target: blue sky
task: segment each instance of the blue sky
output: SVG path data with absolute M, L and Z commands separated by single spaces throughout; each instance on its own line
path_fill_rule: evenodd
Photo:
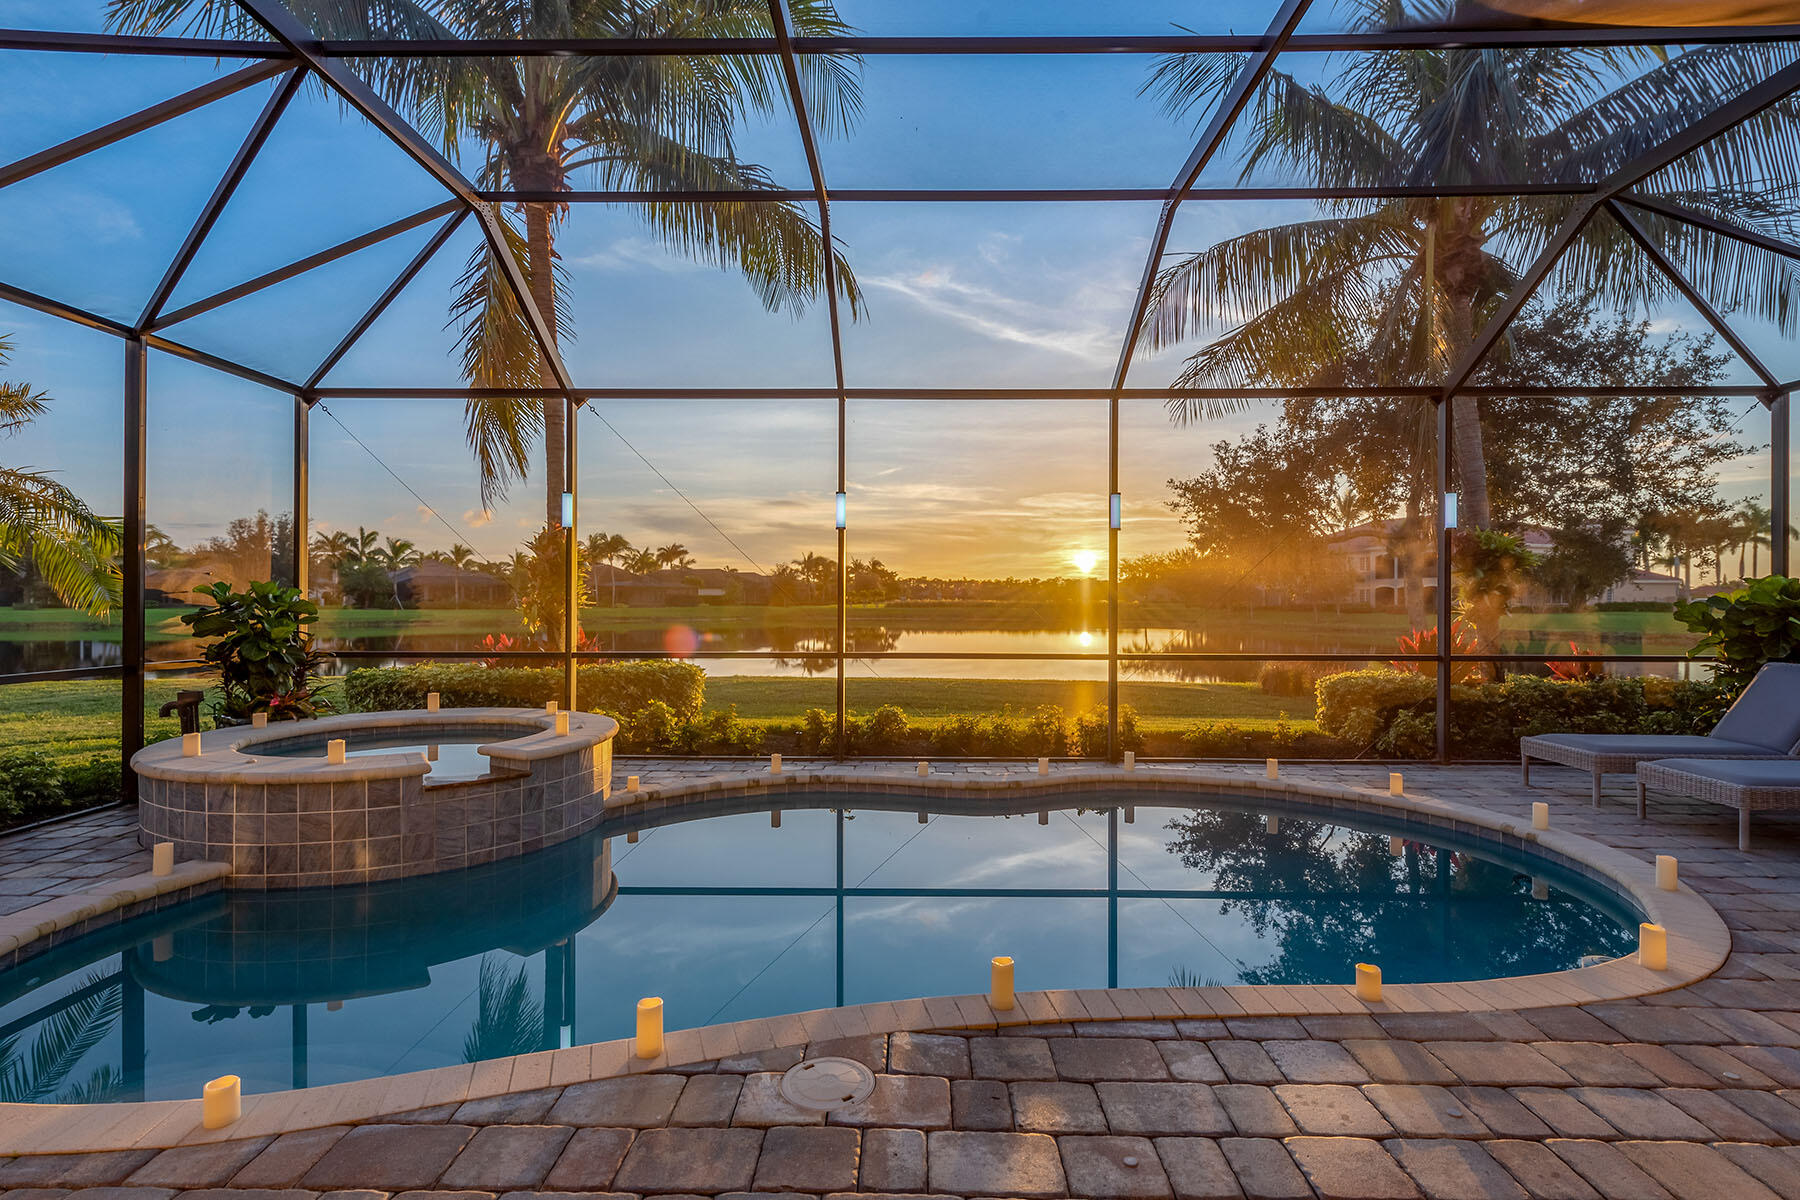
M 1106 386 L 1158 212 L 1156 204 L 841 203 L 833 221 L 868 298 L 868 318 L 845 329 L 845 367 L 853 387 Z M 867 107 L 855 134 L 822 145 L 828 182 L 841 188 L 1165 186 L 1191 147 L 1192 121 L 1175 122 L 1138 91 L 1154 60 L 1140 55 L 871 57 L 862 68 Z M 908 572 L 1061 573 L 1072 550 L 1104 542 L 1104 405 L 866 405 L 851 415 L 853 553 L 876 553 Z M 672 410 L 639 403 L 602 410 L 618 431 L 584 419 L 584 525 L 617 529 L 640 542 L 685 541 L 705 563 L 765 564 L 829 546 L 834 430 L 829 406 L 791 402 Z M 577 334 L 564 353 L 579 382 L 595 386 L 829 386 L 833 375 L 825 316 L 767 314 L 740 278 L 669 255 L 625 209 L 577 205 L 559 239 Z M 119 319 L 132 321 L 270 90 L 265 83 L 0 193 L 0 279 Z M 289 110 L 174 297 L 173 308 L 438 202 L 441 190 L 386 140 L 310 86 Z M 485 513 L 462 438 L 460 402 L 338 401 L 314 418 L 314 518 L 322 529 L 369 525 L 435 546 L 463 539 L 493 558 L 506 557 L 542 518 L 533 487 Z M 291 402 L 284 396 L 158 355 L 152 362 L 151 519 L 184 544 L 259 506 L 281 507 L 291 461 Z M 55 469 L 103 509 L 117 509 L 120 353 L 116 340 L 0 303 L 0 330 L 17 344 L 6 378 L 31 380 L 56 398 L 51 416 L 0 448 L 5 461 Z M 291 379 L 304 379 L 430 234 L 422 228 L 169 330 L 169 336 Z M 0 51 L 0 161 L 10 161 L 213 78 L 236 63 Z M 844 17 L 869 34 L 1260 32 L 1273 0 L 1000 3 L 965 0 L 842 0 Z M 336 387 L 459 383 L 445 302 L 478 236 L 465 227 L 326 382 Z M 1132 553 L 1175 546 L 1180 533 L 1160 503 L 1163 479 L 1207 466 L 1210 443 L 1255 424 L 1257 412 L 1178 432 L 1149 404 L 1126 419 Z M 1263 224 L 1313 216 L 1312 205 L 1232 201 L 1184 205 L 1170 248 L 1190 251 Z M 746 127 L 740 149 L 787 185 L 806 185 L 800 139 L 779 119 Z M 99 29 L 101 0 L 0 0 L 0 26 Z M 1168 383 L 1180 356 L 1138 357 L 1132 384 Z M 1779 366 L 1800 364 L 1772 331 L 1751 329 L 1752 341 Z M 1673 308 L 1654 316 L 1671 331 L 1699 323 Z M 1733 471 L 1733 494 L 1756 487 L 1754 463 Z M 1322 0 L 1312 30 L 1342 23 Z M 677 487 L 726 530 L 716 532 L 675 492 Z M 624 443 L 630 442 L 665 473 L 657 478 Z

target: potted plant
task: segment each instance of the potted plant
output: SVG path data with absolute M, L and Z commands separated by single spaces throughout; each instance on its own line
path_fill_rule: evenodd
M 216 638 L 203 649 L 203 661 L 218 671 L 220 697 L 213 707 L 215 722 L 221 727 L 248 723 L 253 713 L 266 712 L 270 721 L 306 719 L 334 709 L 315 680 L 320 661 L 304 628 L 318 617 L 317 607 L 297 588 L 271 582 L 252 582 L 246 592 L 236 592 L 227 581 L 195 589 L 215 602 L 180 618 L 200 638 Z

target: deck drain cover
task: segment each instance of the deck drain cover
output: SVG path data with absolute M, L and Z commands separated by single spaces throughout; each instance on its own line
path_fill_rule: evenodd
M 826 1112 L 867 1099 L 874 1089 L 874 1073 L 860 1062 L 840 1057 L 822 1057 L 801 1062 L 783 1074 L 780 1090 L 783 1098 L 795 1106 L 809 1111 Z

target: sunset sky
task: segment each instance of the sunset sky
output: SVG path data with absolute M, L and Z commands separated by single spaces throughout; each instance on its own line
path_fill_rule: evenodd
M 1157 216 L 1157 204 L 838 204 L 833 223 L 868 298 L 868 316 L 844 332 L 851 386 L 1105 387 Z M 1106 405 L 1091 403 L 855 402 L 849 424 L 851 550 L 912 574 L 1073 575 L 1072 555 L 1105 548 Z M 863 66 L 866 107 L 855 133 L 821 148 L 833 187 L 1165 186 L 1191 147 L 1192 121 L 1175 122 L 1139 92 L 1154 59 L 1115 56 L 871 57 Z M 622 532 L 640 544 L 684 543 L 702 564 L 757 568 L 833 546 L 834 403 L 597 404 L 582 420 L 582 528 Z M 564 354 L 580 384 L 613 387 L 825 387 L 831 384 L 830 338 L 822 310 L 797 319 L 765 313 L 740 278 L 669 255 L 624 208 L 578 204 L 559 238 L 577 335 Z M 0 279 L 123 320 L 132 321 L 270 90 L 266 83 L 0 192 Z M 441 189 L 379 135 L 312 88 L 290 108 L 175 297 L 178 306 L 438 202 Z M 319 529 L 373 527 L 432 547 L 462 541 L 502 559 L 543 522 L 536 480 L 491 512 L 482 511 L 456 401 L 330 401 L 312 419 L 313 516 Z M 150 520 L 183 545 L 217 532 L 232 516 L 287 507 L 293 412 L 288 397 L 156 354 L 152 362 Z M 0 446 L 4 461 L 54 469 L 104 511 L 118 511 L 121 347 L 117 340 L 0 303 L 0 332 L 16 342 L 4 379 L 30 381 L 53 395 L 52 415 Z M 430 235 L 425 227 L 168 330 L 169 336 L 291 379 L 304 378 Z M 217 76 L 216 62 L 0 52 L 0 162 L 14 160 Z M 1274 0 L 972 3 L 967 0 L 841 0 L 844 16 L 868 34 L 1261 32 Z M 326 382 L 342 387 L 458 384 L 446 299 L 478 236 L 465 227 Z M 1163 481 L 1208 466 L 1210 443 L 1253 426 L 1269 408 L 1177 431 L 1156 403 L 1128 403 L 1122 424 L 1127 555 L 1180 544 Z M 1185 204 L 1171 246 L 1181 253 L 1268 223 L 1314 216 L 1312 204 L 1232 201 Z M 744 130 L 740 149 L 785 185 L 806 186 L 806 165 L 792 127 L 777 120 Z M 0 26 L 100 29 L 101 0 L 0 0 Z M 1134 366 L 1133 386 L 1166 384 L 1180 361 L 1172 353 Z M 1767 495 L 1759 462 L 1729 468 L 1727 493 Z M 1748 331 L 1777 371 L 1800 363 L 1768 330 Z M 1697 316 L 1673 308 L 1652 315 L 1668 330 L 1700 327 Z M 1297 56 L 1292 68 L 1310 78 L 1331 75 L 1321 56 Z M 1752 412 L 1740 436 L 1764 444 L 1767 426 Z M 1209 171 L 1208 183 L 1236 178 L 1233 158 Z M 1323 1 L 1308 29 L 1339 24 Z

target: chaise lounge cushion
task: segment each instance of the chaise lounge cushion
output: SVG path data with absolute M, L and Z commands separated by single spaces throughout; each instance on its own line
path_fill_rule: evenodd
M 1800 761 L 1791 758 L 1746 760 L 1736 759 L 1704 759 L 1677 758 L 1658 760 L 1651 765 L 1658 769 L 1658 773 L 1676 772 L 1745 788 L 1762 788 L 1792 790 L 1795 794 L 1795 803 L 1800 806 Z
M 1678 735 L 1550 734 L 1524 739 L 1536 757 L 1548 757 L 1539 753 L 1547 747 L 1562 747 L 1582 753 L 1599 755 L 1609 759 L 1632 760 L 1686 756 L 1719 756 L 1768 755 L 1774 752 L 1767 746 L 1748 742 L 1729 740 L 1718 736 Z
M 1782 754 L 1791 753 L 1800 743 L 1800 663 L 1770 663 L 1762 667 L 1751 683 L 1716 725 L 1711 738 L 1748 743 Z

